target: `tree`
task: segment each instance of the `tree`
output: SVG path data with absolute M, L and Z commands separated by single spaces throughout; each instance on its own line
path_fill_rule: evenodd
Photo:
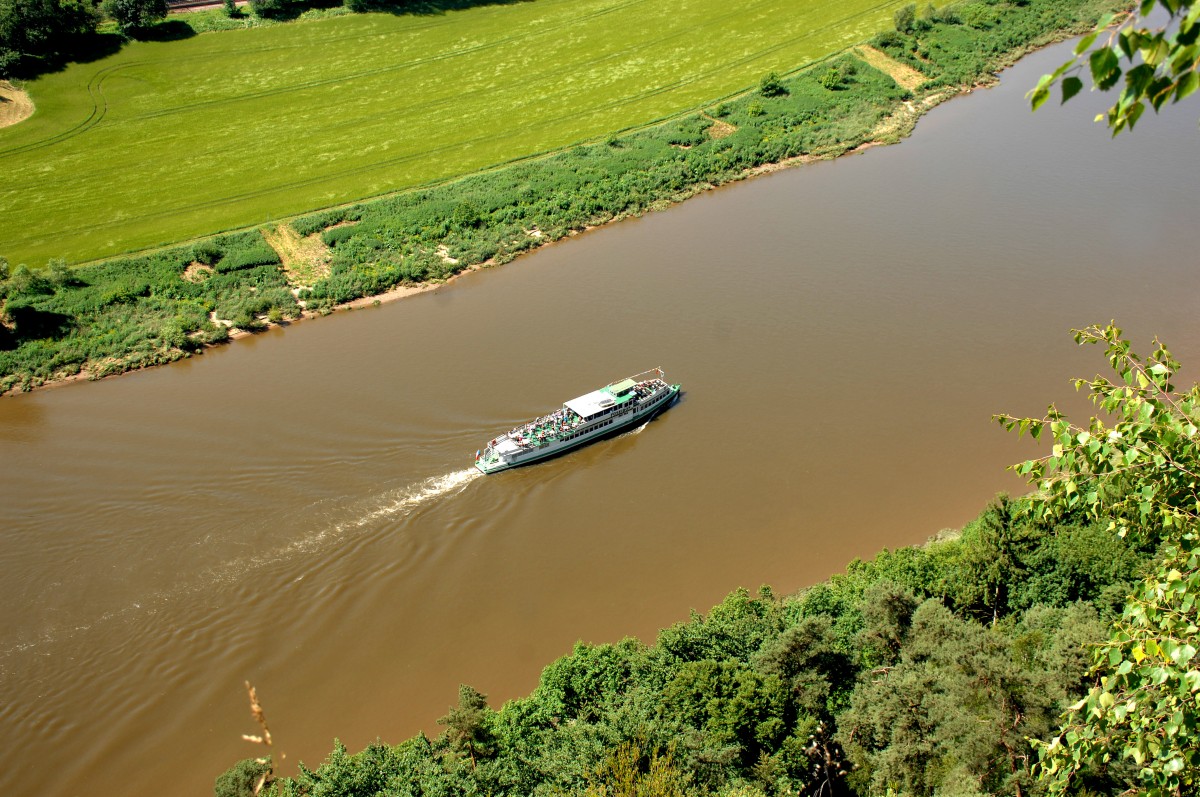
M 587 788 L 582 797 L 685 797 L 689 792 L 691 777 L 674 763 L 670 751 L 656 751 L 646 754 L 635 743 L 625 742 L 611 752 L 605 762 L 589 775 Z
M 31 74 L 70 52 L 79 38 L 94 32 L 98 21 L 91 4 L 72 0 L 0 0 L 0 79 L 21 74 Z
M 249 0 L 250 7 L 254 14 L 260 18 L 277 18 L 285 15 L 291 4 L 288 0 Z
M 219 776 L 214 783 L 214 797 L 255 797 L 258 793 L 258 788 L 271 771 L 271 764 L 260 759 L 245 759 L 240 761 Z
M 1007 611 L 1009 602 L 1009 584 L 1018 581 L 1026 568 L 1023 558 L 1034 546 L 1034 535 L 1027 523 L 1019 519 L 1019 504 L 1002 493 L 992 502 L 973 526 L 964 532 L 964 552 L 959 564 L 965 575 L 958 583 L 959 588 L 955 597 L 963 609 L 984 608 L 991 616 L 991 624 L 995 624 L 1003 611 Z
M 134 31 L 144 29 L 166 17 L 168 10 L 166 0 L 104 0 L 103 7 L 105 13 L 117 22 L 122 31 Z
M 477 764 L 477 757 L 490 755 L 493 747 L 492 735 L 487 725 L 487 721 L 490 710 L 486 701 L 486 696 L 467 684 L 461 684 L 459 690 L 458 706 L 451 708 L 448 714 L 437 720 L 438 724 L 446 726 L 446 737 L 455 753 L 464 754 L 471 760 L 473 770 Z
M 1050 652 L 1058 635 L 1068 633 L 1062 611 L 1048 633 L 1024 644 L 1026 663 L 1016 653 L 1015 638 L 1027 638 L 1020 624 L 1011 638 L 1002 627 L 987 628 L 954 616 L 938 599 L 928 599 L 913 612 L 897 664 L 865 673 L 849 709 L 839 717 L 838 738 L 856 767 L 849 779 L 859 793 L 894 793 L 926 797 L 969 783 L 980 793 L 1023 795 L 1029 783 L 1031 756 L 1025 736 L 1047 732 L 1066 692 L 1068 677 L 1051 663 Z
M 1178 394 L 1170 381 L 1180 366 L 1160 340 L 1147 361 L 1136 355 L 1120 329 L 1112 324 L 1075 331 L 1077 343 L 1103 345 L 1117 379 L 1076 380 L 1076 389 L 1089 388 L 1093 402 L 1111 421 L 1093 416 L 1086 428 L 1071 424 L 1053 405 L 1042 419 L 997 416 L 1005 427 L 1037 437 L 1046 432 L 1053 441 L 1050 454 L 1014 467 L 1040 489 L 1031 502 L 1036 514 L 1050 519 L 1077 510 L 1108 520 L 1110 530 L 1123 537 L 1133 535 L 1166 542 L 1155 572 L 1147 577 L 1138 595 L 1128 602 L 1108 641 L 1094 649 L 1094 684 L 1087 696 L 1071 707 L 1058 734 L 1040 746 L 1039 774 L 1053 795 L 1063 795 L 1093 777 L 1111 777 L 1113 768 L 1128 759 L 1136 766 L 1136 782 L 1152 797 L 1192 792 L 1200 781 L 1200 667 L 1195 640 L 1200 629 L 1200 538 L 1196 535 L 1200 516 L 1200 385 Z
M 916 17 L 916 5 L 914 3 L 906 5 L 895 11 L 893 16 L 895 30 L 901 33 L 909 33 L 912 31 Z
M 760 95 L 764 97 L 774 97 L 786 95 L 789 93 L 787 88 L 781 81 L 778 74 L 773 71 L 763 76 L 760 82 L 759 91 Z
M 1095 89 L 1106 91 L 1125 81 L 1115 103 L 1095 120 L 1105 119 L 1114 136 L 1126 129 L 1132 129 L 1148 105 L 1157 112 L 1169 101 L 1176 103 L 1193 93 L 1200 85 L 1200 43 L 1200 4 L 1193 0 L 1140 0 L 1137 9 L 1118 21 L 1110 14 L 1101 19 L 1093 32 L 1083 38 L 1075 48 L 1075 57 L 1061 65 L 1055 72 L 1043 76 L 1030 94 L 1034 111 L 1048 99 L 1051 87 L 1060 85 L 1064 103 L 1080 92 L 1083 85 L 1084 56 Z M 1151 26 L 1145 18 L 1158 6 L 1169 14 L 1169 20 L 1163 26 Z

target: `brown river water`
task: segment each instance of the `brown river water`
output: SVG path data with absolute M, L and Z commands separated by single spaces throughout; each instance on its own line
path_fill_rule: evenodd
M 1039 413 L 1050 399 L 1085 412 L 1066 379 L 1101 369 L 1101 351 L 1074 347 L 1068 328 L 1116 317 L 1144 348 L 1159 333 L 1189 362 L 1200 362 L 1200 275 L 1195 254 L 1200 145 L 1193 104 L 1110 142 L 1091 96 L 1030 116 L 1022 94 L 1068 53 L 1061 48 L 1026 59 L 999 86 L 936 108 L 905 144 L 739 183 L 669 210 L 589 233 L 418 297 L 275 330 L 169 367 L 0 400 L 0 795 L 209 795 L 215 775 L 258 750 L 239 736 L 253 731 L 242 681 L 257 685 L 288 772 L 321 761 L 337 736 L 353 750 L 431 730 L 466 681 L 500 702 L 530 691 L 542 667 L 576 642 L 642 636 L 712 605 L 739 585 L 795 591 L 887 546 L 907 545 L 970 520 L 996 491 L 1021 488 L 1004 466 L 1035 451 L 988 421 L 993 412 Z M 484 477 L 469 468 L 475 451 L 494 434 L 615 378 L 661 364 L 686 393 L 677 406 L 641 429 L 537 466 Z

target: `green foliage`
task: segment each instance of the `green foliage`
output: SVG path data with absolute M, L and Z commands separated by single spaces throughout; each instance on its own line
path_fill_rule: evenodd
M 916 18 L 916 5 L 911 3 L 898 9 L 894 12 L 893 19 L 895 30 L 901 33 L 911 33 L 913 29 Z
M 1042 518 L 1056 518 L 1075 511 L 1108 521 L 1110 531 L 1148 545 L 1167 540 L 1156 569 L 1127 604 L 1108 641 L 1095 648 L 1094 673 L 1097 681 L 1085 698 L 1071 706 L 1059 734 L 1040 748 L 1040 773 L 1051 794 L 1060 795 L 1097 780 L 1120 781 L 1119 765 L 1131 761 L 1136 772 L 1131 783 L 1151 795 L 1190 793 L 1196 788 L 1200 761 L 1200 666 L 1194 641 L 1200 628 L 1195 601 L 1200 593 L 1200 545 L 1197 534 L 1200 447 L 1196 443 L 1200 411 L 1200 385 L 1178 394 L 1171 382 L 1180 365 L 1157 338 L 1149 359 L 1140 358 L 1115 324 L 1075 331 L 1079 344 L 1102 344 L 1115 377 L 1076 381 L 1077 389 L 1087 388 L 1103 417 L 1092 417 L 1086 427 L 1073 425 L 1052 405 L 1042 419 L 998 416 L 1006 428 L 1050 438 L 1051 453 L 1014 468 L 1039 486 L 1031 510 Z
M 87 37 L 95 32 L 98 19 L 92 4 L 73 0 L 0 0 L 0 78 L 33 76 L 44 70 L 55 68 L 74 53 Z
M 105 14 L 116 22 L 122 31 L 135 31 L 147 28 L 152 24 L 166 18 L 168 10 L 166 0 L 104 0 L 102 7 Z
M 646 755 L 637 744 L 625 743 L 615 749 L 587 780 L 587 787 L 582 797 L 684 797 L 689 794 L 690 776 L 676 765 L 670 752 L 654 751 Z
M 1051 561 L 1061 541 L 1096 530 L 1073 516 L 1063 527 L 1033 523 L 1020 512 L 1020 502 L 1000 498 L 960 535 L 882 554 L 800 594 L 781 599 L 768 590 L 736 590 L 711 610 L 663 630 L 652 647 L 630 639 L 611 645 L 576 644 L 570 653 L 546 667 L 534 692 L 493 711 L 479 692 L 462 686 L 457 705 L 439 721 L 447 730 L 433 741 L 420 736 L 393 747 L 376 744 L 352 756 L 339 743 L 323 765 L 280 783 L 283 795 L 608 795 L 688 795 L 881 794 L 942 795 L 954 793 L 1042 794 L 1030 773 L 1030 749 L 1024 737 L 1048 735 L 1055 716 L 1087 692 L 1085 642 L 1103 636 L 1102 612 L 1088 598 L 1115 586 L 1127 570 L 1089 559 L 1083 535 L 1073 542 L 1085 586 L 1016 608 L 1019 596 L 1041 595 L 1032 563 Z M 979 566 L 981 551 L 998 548 L 1014 563 L 1006 574 Z M 1108 559 L 1115 549 L 1103 545 L 1092 558 Z M 993 607 L 996 594 L 1009 597 L 1000 612 Z M 1110 534 L 1118 549 L 1128 543 Z
M 823 72 L 820 82 L 823 87 L 829 90 L 841 90 L 847 87 L 853 77 L 858 72 L 854 61 L 847 59 L 840 59 Z
M 490 711 L 485 696 L 470 686 L 460 684 L 458 705 L 450 710 L 448 714 L 438 720 L 438 723 L 447 727 L 447 740 L 454 751 L 469 758 L 474 769 L 478 757 L 487 757 L 494 753 L 491 733 L 487 726 L 487 722 Z
M 214 785 L 214 797 L 256 797 L 256 788 L 263 776 L 270 772 L 271 766 L 268 759 L 244 759 L 233 766 L 217 778 Z
M 1023 623 L 1003 628 L 986 628 L 953 615 L 939 600 L 929 599 L 916 610 L 903 637 L 902 654 L 897 664 L 871 671 L 854 694 L 851 707 L 839 720 L 839 738 L 855 768 L 851 783 L 861 792 L 882 793 L 889 791 L 927 797 L 956 782 L 972 782 L 980 792 L 991 794 L 1022 794 L 1031 786 L 1026 737 L 1044 734 L 1080 676 L 1079 662 L 1062 656 L 1059 647 L 1076 648 L 1102 628 L 1095 613 L 1059 612 L 1048 625 L 1042 615 L 1040 627 L 1031 629 Z
M 143 258 L 113 261 L 70 271 L 59 263 L 36 271 L 20 265 L 0 285 L 0 384 L 0 390 L 25 389 L 54 378 L 78 373 L 85 368 L 95 378 L 135 368 L 172 361 L 229 336 L 225 326 L 210 321 L 209 313 L 247 330 L 262 326 L 259 317 L 276 309 L 280 316 L 294 316 L 300 311 L 280 269 L 278 257 L 257 232 L 228 235 L 191 247 L 164 251 Z M 187 279 L 184 274 L 195 261 L 214 269 L 206 278 Z
M 1191 95 L 1200 85 L 1200 5 L 1192 0 L 1140 0 L 1134 13 L 1124 16 L 1114 28 L 1109 29 L 1118 16 L 1107 14 L 1075 48 L 1075 57 L 1041 79 L 1029 95 L 1035 111 L 1049 98 L 1050 89 L 1057 84 L 1061 86 L 1062 102 L 1066 102 L 1082 90 L 1085 65 L 1095 89 L 1107 91 L 1124 82 L 1116 100 L 1106 113 L 1096 119 L 1104 119 L 1114 136 L 1126 129 L 1132 130 L 1148 105 L 1157 113 L 1169 101 L 1174 104 Z M 1161 25 L 1150 25 L 1146 18 L 1154 11 L 1167 13 L 1168 19 Z
M 759 85 L 759 93 L 764 97 L 776 97 L 788 94 L 787 88 L 780 79 L 777 73 L 772 71 L 763 76 Z

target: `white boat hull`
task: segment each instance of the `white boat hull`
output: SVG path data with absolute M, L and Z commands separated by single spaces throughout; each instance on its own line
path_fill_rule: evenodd
M 595 423 L 595 428 L 584 430 L 570 440 L 552 440 L 508 452 L 480 458 L 474 464 L 482 473 L 489 474 L 542 461 L 565 453 L 603 438 L 614 435 L 647 421 L 670 406 L 678 397 L 680 390 L 678 385 L 669 385 L 658 394 L 627 412 L 611 416 Z M 506 433 L 492 443 L 503 447 L 510 435 Z

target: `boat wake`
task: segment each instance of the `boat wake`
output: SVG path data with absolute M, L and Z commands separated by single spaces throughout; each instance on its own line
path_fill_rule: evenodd
M 648 420 L 635 428 L 618 435 L 618 438 L 620 438 L 637 435 L 645 429 L 649 425 L 650 421 Z
M 383 498 L 380 505 L 362 515 L 353 522 L 353 527 L 361 527 L 383 518 L 409 514 L 416 509 L 437 499 L 460 492 L 473 480 L 483 475 L 477 468 L 471 467 L 439 476 L 429 478 L 392 492 Z
M 297 554 L 310 554 L 345 539 L 348 535 L 382 520 L 406 517 L 422 507 L 445 497 L 459 493 L 473 480 L 483 475 L 478 469 L 472 467 L 430 478 L 382 494 L 357 511 L 351 511 L 350 517 L 336 522 L 316 533 L 294 541 L 270 557 L 273 561 L 286 560 Z M 264 561 L 255 561 L 259 565 L 268 563 Z
M 208 568 L 197 578 L 176 583 L 172 588 L 144 595 L 136 601 L 90 618 L 79 618 L 69 625 L 42 629 L 29 637 L 0 640 L 0 682 L 9 674 L 9 660 L 22 654 L 41 654 L 50 644 L 97 628 L 109 622 L 123 618 L 146 616 L 192 595 L 209 593 L 215 584 L 231 585 L 245 580 L 249 573 L 329 550 L 380 521 L 405 518 L 424 506 L 460 492 L 483 473 L 472 467 L 421 480 L 370 499 L 348 517 L 329 524 L 314 533 L 307 534 L 280 547 L 226 560 L 218 566 Z

